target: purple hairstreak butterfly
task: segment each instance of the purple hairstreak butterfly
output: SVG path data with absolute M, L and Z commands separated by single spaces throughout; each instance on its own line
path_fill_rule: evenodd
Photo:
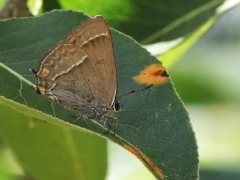
M 114 109 L 120 109 L 119 105 L 116 101 L 117 85 L 116 68 L 113 48 L 110 30 L 106 22 L 102 16 L 97 16 L 87 20 L 74 29 L 67 36 L 45 55 L 41 61 L 37 71 L 32 70 L 36 77 L 37 81 L 37 91 L 41 94 L 48 96 L 53 101 L 67 108 L 78 111 L 83 115 L 86 115 L 89 119 L 102 120 L 108 124 L 110 129 L 113 122 L 116 122 L 116 118 L 111 115 Z

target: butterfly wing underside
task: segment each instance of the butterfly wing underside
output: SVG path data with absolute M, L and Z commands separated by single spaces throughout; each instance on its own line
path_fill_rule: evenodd
M 93 102 L 97 102 L 96 106 L 100 104 L 104 107 L 111 107 L 115 99 L 117 87 L 116 69 L 114 57 L 114 53 L 112 44 L 111 35 L 108 26 L 102 16 L 97 16 L 89 19 L 77 27 L 62 41 L 54 48 L 48 52 L 41 62 L 39 69 L 36 75 L 37 77 L 37 87 L 39 92 L 48 96 L 53 100 L 64 106 L 77 110 L 84 111 L 85 106 L 90 104 Z

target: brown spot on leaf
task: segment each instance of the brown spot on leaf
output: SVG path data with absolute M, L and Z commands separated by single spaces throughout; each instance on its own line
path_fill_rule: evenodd
M 140 84 L 153 85 L 159 85 L 164 83 L 170 80 L 169 76 L 166 71 L 165 67 L 160 64 L 152 64 L 148 66 L 139 73 L 139 75 L 133 77 L 133 78 L 136 82 Z

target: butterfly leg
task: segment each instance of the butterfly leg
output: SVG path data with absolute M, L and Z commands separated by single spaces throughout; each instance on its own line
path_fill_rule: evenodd
M 106 116 L 104 117 L 108 119 L 105 119 L 103 124 L 104 126 L 103 134 L 106 134 L 104 135 L 108 134 L 111 129 L 113 130 L 113 135 L 117 134 L 116 133 L 117 118 L 113 117 L 106 117 Z

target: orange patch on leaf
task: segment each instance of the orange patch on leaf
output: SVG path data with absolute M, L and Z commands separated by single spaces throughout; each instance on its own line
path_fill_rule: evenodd
M 166 71 L 165 67 L 160 64 L 152 64 L 148 66 L 143 70 L 141 71 L 139 75 L 133 77 L 133 78 L 136 82 L 140 84 L 153 85 L 158 85 L 162 84 L 170 80 L 169 76 Z
M 154 171 L 154 172 L 159 178 L 164 179 L 165 176 L 164 175 L 160 169 L 156 167 L 154 163 L 142 153 L 138 151 L 138 150 L 133 147 L 126 144 L 123 144 L 123 147 L 129 151 L 133 154 L 140 160 L 144 163 L 148 165 L 148 167 Z

